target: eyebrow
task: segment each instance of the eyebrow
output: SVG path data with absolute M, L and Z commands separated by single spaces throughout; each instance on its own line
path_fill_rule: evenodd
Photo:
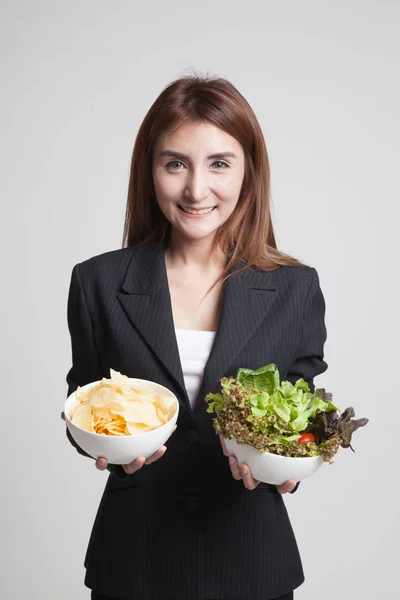
M 165 150 L 159 153 L 159 157 L 165 156 L 177 158 L 188 161 L 189 157 L 181 153 L 171 150 Z M 217 153 L 207 156 L 207 160 L 215 159 L 228 158 L 232 158 L 236 159 L 238 157 L 232 152 L 224 152 Z

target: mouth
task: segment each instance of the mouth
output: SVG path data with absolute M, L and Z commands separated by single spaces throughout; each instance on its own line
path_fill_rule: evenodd
M 179 209 L 183 212 L 188 214 L 197 215 L 209 214 L 210 213 L 216 208 L 216 206 L 206 207 L 199 209 L 196 210 L 189 207 L 186 207 L 178 204 Z

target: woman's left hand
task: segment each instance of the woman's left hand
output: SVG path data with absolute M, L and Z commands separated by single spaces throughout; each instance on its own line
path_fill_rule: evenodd
M 233 477 L 237 480 L 242 479 L 245 487 L 249 490 L 254 490 L 260 482 L 253 478 L 250 468 L 244 463 L 240 466 L 235 456 L 230 454 L 227 449 L 223 437 L 219 435 L 224 455 L 228 457 L 229 463 Z M 279 493 L 284 494 L 292 491 L 296 486 L 296 481 L 292 479 L 280 485 L 276 486 Z

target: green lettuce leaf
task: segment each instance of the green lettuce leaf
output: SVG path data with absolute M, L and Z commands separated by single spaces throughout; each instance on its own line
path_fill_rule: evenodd
M 275 388 L 279 386 L 280 380 L 279 370 L 275 364 L 271 363 L 257 370 L 253 370 L 245 368 L 239 368 L 237 372 L 236 381 L 246 387 L 250 387 L 256 391 L 265 391 L 270 394 L 274 392 Z
M 218 413 L 224 406 L 226 402 L 226 400 L 223 395 L 224 394 L 218 393 L 211 393 L 207 396 L 209 404 L 207 408 L 207 412 L 213 412 Z

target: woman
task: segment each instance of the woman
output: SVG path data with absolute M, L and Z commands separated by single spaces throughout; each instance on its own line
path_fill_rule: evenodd
M 277 363 L 282 378 L 294 382 L 302 376 L 314 391 L 313 378 L 327 369 L 323 354 L 326 332 L 324 321 L 325 305 L 316 270 L 276 250 L 269 200 L 269 164 L 263 135 L 252 109 L 232 84 L 221 78 L 185 77 L 171 83 L 152 105 L 141 126 L 134 146 L 122 249 L 91 258 L 74 267 L 68 301 L 68 322 L 71 336 L 73 365 L 67 376 L 69 395 L 80 385 L 109 376 L 110 367 L 128 376 L 157 381 L 176 394 L 181 405 L 177 428 L 165 445 L 146 461 L 143 457 L 123 466 L 108 465 L 105 458 L 96 459 L 96 467 L 110 472 L 97 514 L 85 560 L 87 586 L 92 589 L 92 599 L 176 600 L 232 599 L 261 600 L 293 598 L 293 592 L 304 580 L 301 561 L 282 495 L 298 488 L 292 479 L 279 487 L 255 481 L 247 465 L 240 468 L 213 430 L 212 415 L 206 412 L 205 394 L 219 391 L 220 377 L 235 376 L 239 367 L 257 368 L 271 362 Z

